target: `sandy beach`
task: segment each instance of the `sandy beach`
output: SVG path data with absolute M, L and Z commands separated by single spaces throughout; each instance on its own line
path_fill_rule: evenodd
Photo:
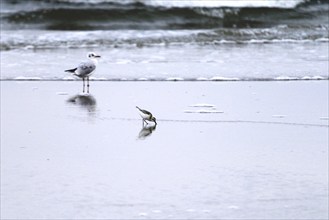
M 329 41 L 329 0 L 240 0 L 232 1 L 210 0 L 75 0 L 29 0 L 23 1 L 1 0 L 0 15 L 0 129 L 0 219 L 7 220 L 68 220 L 177 219 L 236 220 L 324 220 L 329 218 L 328 166 L 329 124 Z M 152 112 L 158 124 L 144 124 L 135 106 Z M 90 94 L 83 93 L 81 77 L 90 76 Z
M 90 95 L 80 94 L 82 81 L 1 81 L 1 219 L 328 219 L 328 81 L 322 81 L 246 82 L 91 82 Z M 150 111 L 157 117 L 158 125 L 144 128 L 135 106 L 137 105 Z

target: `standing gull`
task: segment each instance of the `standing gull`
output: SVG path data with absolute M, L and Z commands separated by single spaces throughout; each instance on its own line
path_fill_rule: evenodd
M 96 68 L 97 62 L 98 64 L 97 59 L 101 57 L 101 56 L 96 54 L 92 52 L 91 52 L 86 55 L 88 56 L 89 60 L 81 63 L 75 68 L 66 70 L 64 71 L 67 72 L 73 73 L 73 75 L 80 77 L 83 81 L 83 92 L 85 92 L 85 77 L 87 81 L 87 93 L 89 93 L 89 76 L 93 74 Z

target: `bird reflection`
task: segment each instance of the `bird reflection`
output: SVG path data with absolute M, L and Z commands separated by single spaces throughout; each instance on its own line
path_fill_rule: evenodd
M 144 139 L 150 136 L 152 133 L 156 128 L 156 124 L 145 124 L 147 125 L 143 125 L 143 126 L 139 133 L 138 138 L 140 139 Z
M 68 99 L 67 102 L 75 105 L 80 106 L 80 107 L 88 110 L 88 112 L 94 112 L 96 109 L 96 99 L 90 94 L 79 94 L 74 96 L 73 96 Z

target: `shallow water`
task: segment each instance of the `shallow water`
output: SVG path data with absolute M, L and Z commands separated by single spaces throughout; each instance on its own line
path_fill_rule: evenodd
M 144 80 L 159 81 L 175 80 L 202 81 L 225 81 L 264 80 L 311 80 L 328 79 L 328 53 L 329 49 L 327 43 L 310 43 L 249 44 L 238 45 L 200 46 L 180 46 L 136 48 L 108 48 L 65 49 L 33 50 L 13 50 L 1 52 L 1 79 L 20 80 L 75 80 L 76 78 L 69 74 L 64 72 L 65 69 L 73 68 L 86 59 L 87 52 L 93 50 L 102 55 L 95 74 L 90 79 L 95 80 L 118 80 L 123 81 L 127 80 L 138 81 Z
M 307 82 L 228 82 L 224 83 L 188 82 L 91 82 L 91 95 L 77 94 L 82 82 L 7 82 L 1 81 L 1 128 L 1 152 L 1 216 L 6 219 L 17 218 L 66 218 L 163 219 L 216 219 L 220 218 L 263 219 L 273 219 L 328 218 L 328 119 L 328 86 L 327 81 Z M 136 104 L 149 110 L 157 116 L 158 126 L 149 134 L 142 130 L 142 122 L 136 110 Z M 185 113 L 184 109 L 215 108 L 224 112 L 219 114 Z M 285 117 L 273 117 L 273 115 L 285 115 Z

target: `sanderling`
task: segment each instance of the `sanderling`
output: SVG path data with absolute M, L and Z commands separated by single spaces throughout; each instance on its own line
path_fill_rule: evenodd
M 152 121 L 156 124 L 154 125 L 157 125 L 156 119 L 152 114 L 152 113 L 146 110 L 144 110 L 142 109 L 137 106 L 135 107 L 138 109 L 141 116 L 143 120 L 143 124 L 145 122 L 147 124 L 149 123 L 146 121 Z

